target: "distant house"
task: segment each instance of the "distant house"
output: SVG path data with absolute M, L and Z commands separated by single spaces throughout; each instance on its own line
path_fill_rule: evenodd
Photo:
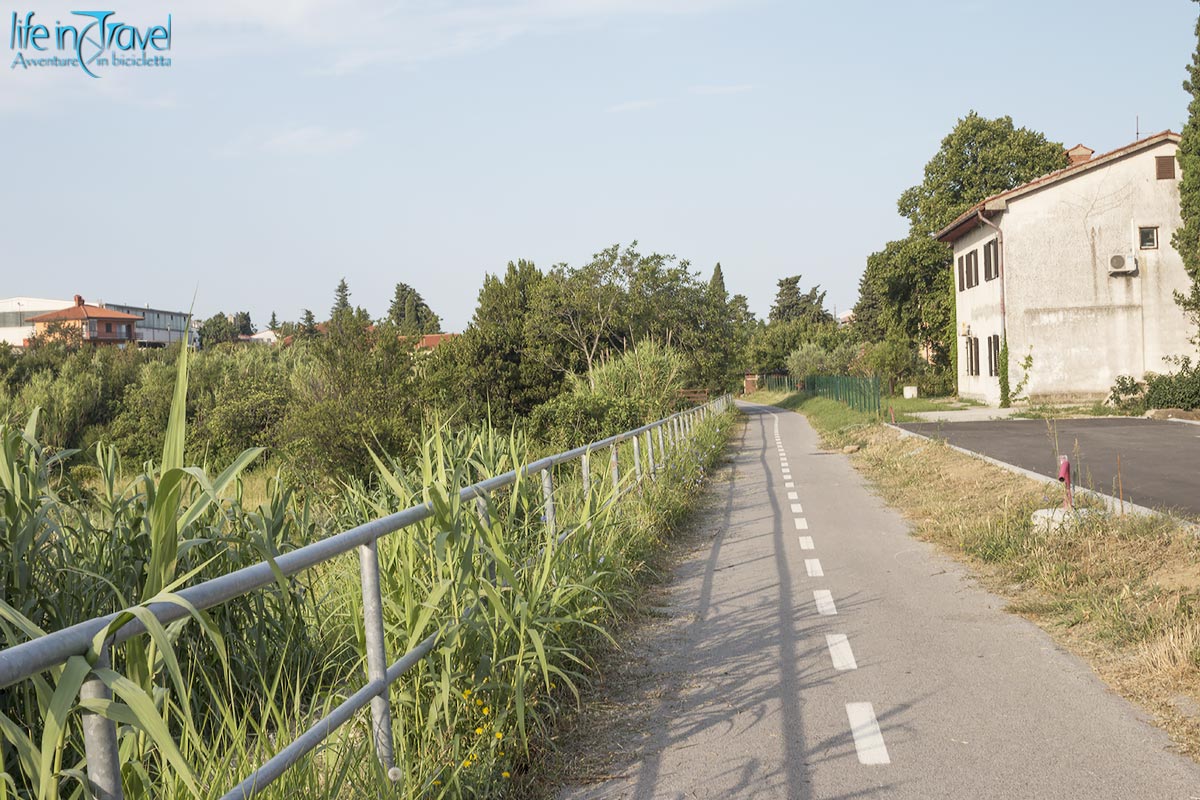
M 1070 166 L 987 199 L 968 210 L 936 236 L 953 247 L 958 337 L 958 386 L 960 395 L 994 404 L 1000 400 L 1001 342 L 1008 336 L 1010 383 L 1017 384 L 1025 373 L 1019 366 L 1028 355 L 1031 360 L 1025 392 L 1032 398 L 1050 400 L 1103 398 L 1119 375 L 1143 376 L 1147 371 L 1167 371 L 1166 356 L 1194 354 L 1188 321 L 1173 296 L 1190 289 L 1181 258 L 1169 242 L 1180 224 L 1179 167 L 1175 156 L 1180 136 L 1168 130 L 1100 156 L 1082 144 L 1068 151 Z
M 137 342 L 137 323 L 143 320 L 140 316 L 87 304 L 81 296 L 75 295 L 74 304 L 63 309 L 28 318 L 27 322 L 34 323 L 36 336 L 51 335 L 56 328 L 78 330 L 84 341 L 124 346 Z
M 189 313 L 180 311 L 171 311 L 157 308 L 132 306 L 112 303 L 99 303 L 102 308 L 141 316 L 142 320 L 136 327 L 138 345 L 144 347 L 164 347 L 173 343 L 187 340 L 190 346 L 199 346 L 198 331 L 192 332 L 189 326 Z
M 52 299 L 21 296 L 0 299 L 0 342 L 16 347 L 22 346 L 35 332 L 35 325 L 29 319 L 50 312 L 66 308 L 72 305 L 71 299 Z
M 265 329 L 247 337 L 238 337 L 241 339 L 254 343 L 271 345 L 275 345 L 280 341 L 275 331 L 269 329 Z

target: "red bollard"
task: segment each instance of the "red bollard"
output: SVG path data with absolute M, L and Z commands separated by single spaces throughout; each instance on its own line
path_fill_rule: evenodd
M 1071 476 L 1071 467 L 1068 456 L 1063 455 L 1059 455 L 1059 467 L 1058 480 L 1065 485 L 1065 494 L 1063 502 L 1063 508 L 1068 509 L 1073 509 L 1073 490 Z

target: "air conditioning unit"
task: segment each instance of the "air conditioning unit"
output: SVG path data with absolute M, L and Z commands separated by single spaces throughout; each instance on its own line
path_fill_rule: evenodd
M 1136 273 L 1138 269 L 1136 256 L 1124 254 L 1113 254 L 1109 260 L 1109 275 L 1131 275 Z

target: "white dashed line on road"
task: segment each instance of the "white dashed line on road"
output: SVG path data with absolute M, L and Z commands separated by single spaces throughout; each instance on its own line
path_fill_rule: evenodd
M 796 514 L 803 513 L 802 504 L 798 503 L 791 503 L 791 509 L 792 513 Z
M 857 664 L 846 635 L 842 634 L 826 634 L 827 645 L 834 668 L 839 671 L 844 671 L 857 669 Z
M 876 717 L 872 704 L 867 702 L 856 702 L 845 705 L 859 761 L 865 765 L 891 764 L 890 759 Z
M 789 482 L 785 483 L 785 488 L 794 488 L 794 483 L 792 482 Z
M 837 614 L 836 607 L 830 590 L 815 590 L 813 594 L 819 615 L 826 616 L 832 616 Z
M 792 492 L 788 492 L 788 499 L 791 500 L 799 500 L 798 493 L 793 491 Z
M 811 536 L 799 536 L 799 543 L 802 550 L 811 550 L 815 549 L 813 540 Z
M 823 577 L 824 575 L 821 563 L 819 559 L 805 559 L 805 565 L 807 573 L 809 577 Z
M 802 517 L 798 517 L 793 520 L 796 530 L 808 530 L 808 524 L 806 518 Z

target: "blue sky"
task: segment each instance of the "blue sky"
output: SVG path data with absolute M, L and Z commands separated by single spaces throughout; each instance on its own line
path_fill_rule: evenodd
M 675 253 L 706 273 L 720 260 L 730 289 L 747 295 L 756 314 L 766 315 L 779 277 L 798 273 L 827 289 L 830 308 L 853 306 L 866 256 L 907 229 L 894 206 L 958 118 L 974 109 L 987 116 L 1006 115 L 1069 146 L 1081 141 L 1101 152 L 1133 141 L 1137 115 L 1143 132 L 1182 128 L 1188 102 L 1180 84 L 1195 45 L 1196 4 L 1184 0 L 1069 2 L 824 2 L 752 0 L 447 0 L 164 3 L 132 0 L 107 6 L 139 28 L 172 20 L 171 68 L 110 71 L 93 80 L 77 70 L 10 70 L 11 49 L 0 72 L 4 190 L 0 195 L 0 295 L 68 296 L 187 309 L 195 292 L 197 314 L 248 309 L 260 327 L 272 312 L 296 320 L 304 307 L 325 315 L 338 279 L 346 276 L 355 302 L 382 316 L 397 280 L 417 287 L 451 331 L 467 325 L 483 276 L 518 258 L 579 264 L 608 244 L 638 239 L 643 250 Z M 5 44 L 13 10 L 67 23 L 77 2 L 0 6 Z

